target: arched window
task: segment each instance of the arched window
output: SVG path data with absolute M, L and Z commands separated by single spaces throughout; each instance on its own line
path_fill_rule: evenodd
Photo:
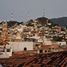
M 24 51 L 28 50 L 26 49 L 28 48 L 24 47 Z

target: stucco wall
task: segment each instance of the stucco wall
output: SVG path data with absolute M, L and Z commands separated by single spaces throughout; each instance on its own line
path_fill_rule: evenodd
M 13 51 L 23 51 L 25 47 L 26 48 L 28 49 L 26 50 L 33 50 L 33 42 L 10 42 L 11 47 Z

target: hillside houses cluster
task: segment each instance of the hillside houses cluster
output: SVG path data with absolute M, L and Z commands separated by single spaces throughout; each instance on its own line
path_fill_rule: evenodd
M 50 19 L 40 18 L 38 19 L 33 20 L 26 22 L 28 23 L 20 24 L 16 24 L 10 27 L 7 27 L 8 31 L 8 33 L 7 37 L 8 35 L 7 40 L 10 44 L 11 42 L 11 45 L 14 51 L 22 50 L 33 50 L 34 49 L 35 50 L 39 53 L 40 52 L 46 52 L 57 51 L 61 51 L 65 48 L 67 47 L 67 29 L 65 28 L 63 28 L 57 24 L 53 24 L 53 23 L 48 20 Z M 2 31 L 3 27 L 2 26 L 4 25 L 8 26 L 8 23 L 6 22 L 2 22 L 2 24 L 0 24 L 0 34 L 2 34 Z M 39 50 L 40 51 L 38 51 L 36 50 Z M 46 20 L 43 20 L 44 19 Z M 5 30 L 5 27 L 4 28 Z M 23 46 L 23 49 L 22 48 Z

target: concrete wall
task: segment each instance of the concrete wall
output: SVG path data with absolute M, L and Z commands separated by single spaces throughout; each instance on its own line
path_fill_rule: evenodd
M 66 45 L 66 42 L 57 42 L 57 44 L 61 45 L 59 46 Z
M 26 48 L 28 49 L 26 50 L 33 50 L 33 42 L 10 42 L 11 47 L 13 51 L 23 51 L 25 47 Z

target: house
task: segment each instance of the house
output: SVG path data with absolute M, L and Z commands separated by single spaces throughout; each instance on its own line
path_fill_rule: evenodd
M 56 43 L 61 46 L 66 45 L 66 42 L 64 41 L 60 41 Z
M 33 42 L 25 42 L 27 41 L 23 42 L 24 41 L 20 42 L 9 42 L 11 47 L 14 53 L 15 52 L 20 51 L 24 51 L 33 50 Z
M 39 47 L 37 51 L 37 53 L 47 53 L 56 52 L 63 51 L 63 47 L 62 49 L 59 45 L 55 44 L 51 44 L 53 45 L 39 45 Z

